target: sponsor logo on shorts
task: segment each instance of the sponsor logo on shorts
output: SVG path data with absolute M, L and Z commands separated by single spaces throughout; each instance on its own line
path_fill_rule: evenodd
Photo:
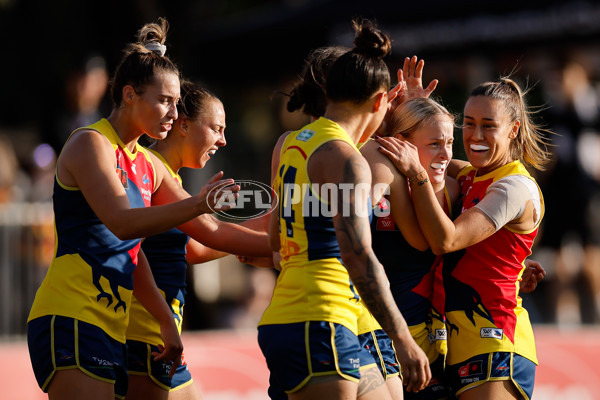
M 480 334 L 481 338 L 492 338 L 501 340 L 503 337 L 503 329 L 495 328 L 481 328 Z
M 109 366 L 111 367 L 115 365 L 115 363 L 111 361 L 108 360 L 104 360 L 96 357 L 92 357 L 92 359 L 96 362 L 98 366 Z
M 507 366 L 506 362 L 502 361 L 497 367 L 496 365 L 496 370 L 500 371 L 504 371 L 509 369 L 508 364 Z
M 459 368 L 458 373 L 461 378 L 482 374 L 483 370 L 483 362 L 482 360 L 478 360 L 469 363 Z M 471 381 L 479 380 L 479 378 L 476 379 Z
M 447 340 L 447 330 L 445 329 L 436 329 L 435 332 L 430 332 L 428 336 L 429 342 L 432 343 L 439 340 Z
M 162 374 L 160 375 L 164 377 L 168 376 L 172 365 L 172 362 L 167 363 L 163 361 L 164 362 L 161 362 L 160 367 L 162 370 Z
M 297 136 L 296 139 L 302 141 L 306 142 L 311 138 L 313 137 L 315 133 L 314 131 L 305 129 L 306 130 L 302 130 Z
M 349 361 L 352 366 L 352 368 L 356 369 L 360 368 L 360 358 L 349 358 Z

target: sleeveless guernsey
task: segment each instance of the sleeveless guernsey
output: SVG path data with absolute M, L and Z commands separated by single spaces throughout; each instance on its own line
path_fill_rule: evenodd
M 59 315 L 72 318 L 98 326 L 117 341 L 125 343 L 125 333 L 128 322 L 133 286 L 132 273 L 137 264 L 140 239 L 120 240 L 100 221 L 85 199 L 79 188 L 65 186 L 55 175 L 53 201 L 56 239 L 54 256 L 46 276 L 36 294 L 28 320 L 48 315 Z M 155 171 L 149 156 L 143 148 L 136 144 L 135 152 L 130 152 L 124 145 L 108 121 L 103 119 L 92 125 L 78 130 L 94 130 L 106 136 L 113 146 L 117 162 L 116 172 L 124 187 L 132 208 L 150 206 L 151 198 L 155 185 Z
M 488 238 L 461 251 L 449 254 L 444 258 L 443 277 L 445 296 L 445 311 L 448 334 L 448 364 L 457 364 L 476 355 L 497 352 L 514 352 L 537 363 L 533 333 L 527 312 L 522 306 L 522 299 L 518 296 L 520 279 L 524 269 L 524 259 L 531 254 L 531 248 L 538 231 L 541 216 L 534 229 L 527 231 L 516 231 L 504 226 Z M 463 212 L 477 204 L 485 195 L 487 189 L 493 182 L 510 175 L 521 175 L 533 179 L 520 161 L 514 161 L 483 176 L 476 176 L 477 170 L 471 165 L 461 171 L 458 177 L 461 187 Z M 542 197 L 542 217 L 544 208 Z
M 288 135 L 282 147 L 278 173 L 274 181 L 274 187 L 280 198 L 279 213 L 282 268 L 275 287 L 271 302 L 265 311 L 259 325 L 282 324 L 309 321 L 325 321 L 342 324 L 356 334 L 357 330 L 357 319 L 361 312 L 360 299 L 352 284 L 348 273 L 341 260 L 341 255 L 334 229 L 330 205 L 326 200 L 320 197 L 323 188 L 312 187 L 308 176 L 307 165 L 312 153 L 326 142 L 337 140 L 346 142 L 358 152 L 358 150 L 345 131 L 336 123 L 325 118 L 321 118 L 301 129 Z

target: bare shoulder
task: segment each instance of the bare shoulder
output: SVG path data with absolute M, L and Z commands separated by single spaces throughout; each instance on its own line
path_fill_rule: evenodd
M 378 151 L 379 145 L 376 141 L 372 140 L 368 140 L 360 149 L 361 153 L 369 163 L 378 161 L 381 155 L 385 158 L 387 158 Z
M 311 181 L 317 183 L 325 183 L 356 182 L 357 181 L 370 183 L 371 179 L 369 166 L 364 157 L 349 144 L 340 140 L 333 140 L 325 143 L 315 150 L 308 161 L 308 171 Z
M 383 183 L 390 184 L 397 178 L 402 176 L 400 172 L 395 167 L 390 159 L 379 151 L 380 144 L 373 140 L 370 140 L 360 148 L 361 153 L 368 163 L 373 175 L 374 181 L 373 183 Z
M 76 177 L 83 171 L 92 171 L 101 170 L 109 166 L 116 166 L 116 157 L 111 143 L 105 136 L 94 130 L 81 130 L 72 134 L 64 146 L 58 158 L 57 167 L 57 172 L 59 180 L 64 184 L 68 186 L 77 187 L 81 184 Z
M 308 161 L 310 166 L 312 164 L 316 166 L 329 167 L 342 166 L 342 163 L 350 159 L 367 164 L 367 163 L 363 156 L 359 153 L 349 144 L 341 140 L 333 140 L 324 143 L 313 152 Z
M 460 171 L 469 165 L 470 163 L 467 161 L 462 160 L 458 159 L 451 159 L 447 169 L 447 175 L 450 177 L 456 178 Z
M 280 151 L 286 139 L 292 132 L 293 131 L 287 131 L 282 134 L 279 137 L 274 147 L 274 152 L 279 151 Z
M 88 129 L 84 130 L 80 130 L 73 133 L 69 138 L 62 149 L 61 154 L 90 154 L 95 152 L 100 149 L 112 149 L 112 146 L 109 140 L 102 134 L 95 130 Z

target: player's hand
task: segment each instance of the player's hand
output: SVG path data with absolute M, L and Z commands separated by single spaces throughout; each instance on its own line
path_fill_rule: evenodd
M 406 83 L 406 95 L 407 99 L 418 98 L 428 98 L 435 89 L 439 81 L 436 79 L 432 80 L 426 88 L 423 88 L 422 79 L 422 75 L 424 64 L 424 59 L 418 60 L 416 55 L 411 58 L 406 57 L 404 61 L 403 70 L 403 76 Z
M 413 177 L 420 173 L 423 169 L 420 161 L 417 147 L 405 140 L 402 140 L 395 137 L 378 137 L 374 139 L 380 144 L 379 151 L 388 157 L 393 163 L 396 168 L 406 177 Z
M 398 82 L 388 93 L 388 110 L 386 115 L 391 115 L 397 107 L 400 104 L 406 100 L 407 88 L 407 84 L 403 76 L 403 70 L 398 68 L 397 74 Z
M 176 325 L 173 319 L 167 323 L 161 325 L 161 337 L 164 343 L 164 346 L 159 344 L 158 347 L 159 351 L 151 353 L 154 358 L 154 361 L 161 361 L 167 363 L 172 362 L 168 377 L 172 378 L 182 361 L 183 345 Z
M 377 130 L 377 134 L 381 136 L 386 136 L 395 132 L 387 132 L 387 126 L 392 115 L 398 106 L 408 100 L 414 98 L 428 98 L 435 89 L 439 81 L 436 79 L 432 80 L 426 88 L 423 88 L 422 80 L 422 76 L 424 65 L 424 60 L 418 60 L 417 56 L 406 57 L 404 61 L 403 68 L 397 70 L 397 75 L 398 83 L 388 93 L 388 107 L 385 118 L 381 125 Z
M 200 205 L 201 213 L 211 213 L 229 210 L 235 206 L 240 186 L 234 184 L 234 179 L 221 179 L 223 175 L 222 170 L 209 179 L 209 180 L 203 187 L 197 196 L 200 201 Z
M 529 259 L 525 259 L 525 269 L 522 275 L 520 283 L 520 292 L 527 293 L 533 292 L 536 288 L 538 283 L 543 280 L 546 275 L 546 272 L 540 263 L 537 261 Z
M 417 392 L 425 388 L 429 383 L 432 377 L 428 359 L 425 353 L 417 344 L 411 336 L 407 335 L 408 337 L 400 343 L 394 343 L 397 358 L 401 366 L 403 383 L 405 385 L 408 392 Z
M 261 268 L 273 268 L 281 272 L 281 267 L 280 263 L 281 261 L 281 257 L 280 252 L 276 251 L 272 253 L 272 257 L 258 257 L 240 256 L 236 256 L 240 262 L 255 266 Z

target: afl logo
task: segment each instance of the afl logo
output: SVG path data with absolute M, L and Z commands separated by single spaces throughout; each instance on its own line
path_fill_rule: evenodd
M 214 187 L 208 194 L 208 198 L 214 199 L 215 208 L 210 207 L 212 211 L 222 217 L 234 220 L 248 220 L 268 214 L 278 205 L 278 199 L 276 194 L 271 187 L 261 182 L 250 180 L 239 180 L 234 183 L 241 187 L 237 194 L 237 199 L 228 186 Z M 227 206 L 232 207 L 225 211 L 219 209 Z

